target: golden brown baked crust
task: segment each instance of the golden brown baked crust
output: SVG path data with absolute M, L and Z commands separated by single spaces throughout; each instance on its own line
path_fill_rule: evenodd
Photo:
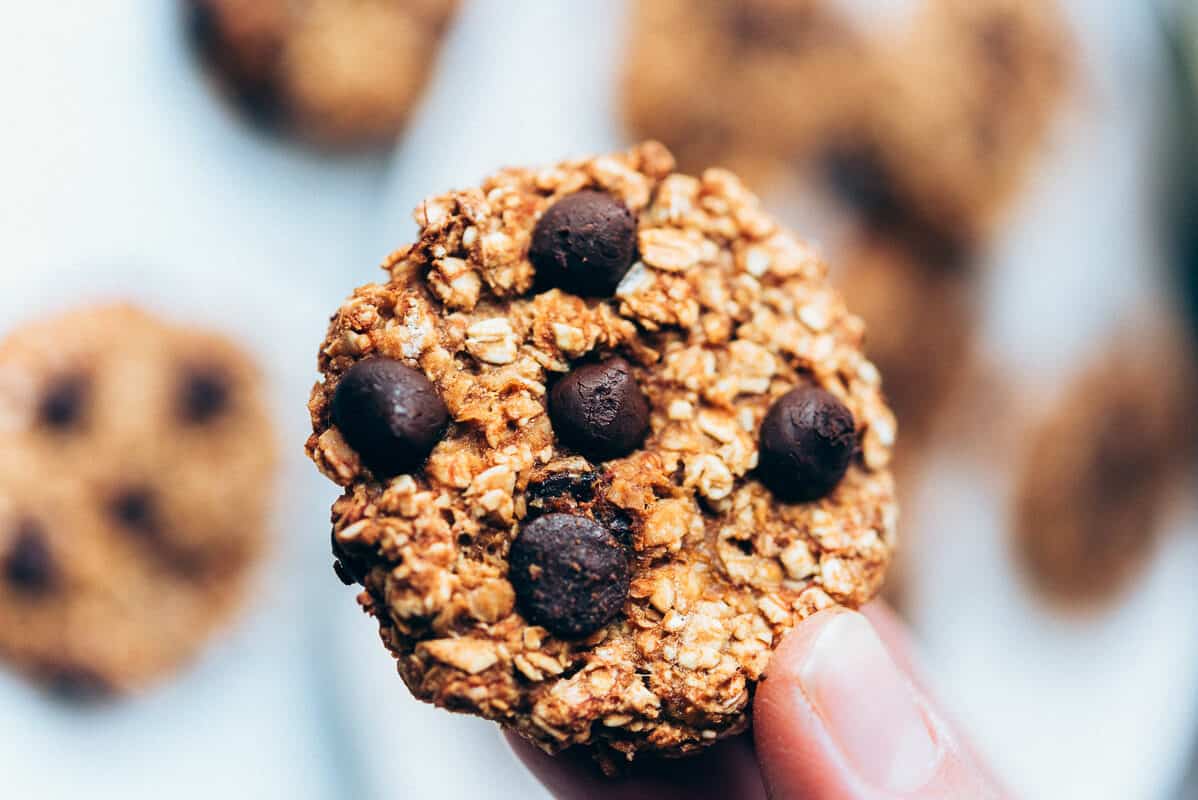
M 875 595 L 890 557 L 896 513 L 889 464 L 895 421 L 881 398 L 879 372 L 861 354 L 863 327 L 827 283 L 824 263 L 769 217 L 732 173 L 712 168 L 697 178 L 673 173 L 673 159 L 662 146 L 648 142 L 627 152 L 532 169 L 504 169 L 475 188 L 430 198 L 416 209 L 419 239 L 386 259 L 387 283 L 359 287 L 336 313 L 320 352 L 321 379 L 312 392 L 309 452 L 323 472 L 346 489 L 333 508 L 334 544 L 341 570 L 364 584 L 358 600 L 374 617 L 408 687 L 421 699 L 500 721 L 551 752 L 582 744 L 603 758 L 630 758 L 639 752 L 683 754 L 746 728 L 752 691 L 781 635 L 798 620 L 835 602 L 857 607 Z M 505 557 L 522 520 L 535 506 L 591 516 L 627 533 L 632 563 L 631 591 L 622 613 L 591 637 L 565 640 L 525 621 L 516 603 Z M 439 390 L 453 421 L 422 470 L 381 482 L 371 473 L 329 420 L 340 376 L 364 358 L 382 355 L 420 370 Z M 774 399 L 806 383 L 824 388 L 852 410 L 860 448 L 840 485 L 821 501 L 781 504 L 754 476 L 758 427 Z M 533 227 L 551 203 L 589 187 L 618 197 L 636 217 L 639 257 L 610 299 L 588 299 L 538 287 L 527 253 Z M 558 443 L 546 411 L 547 383 L 590 355 L 625 356 L 651 407 L 648 439 L 631 455 L 595 464 Z M 546 493 L 551 476 L 559 485 L 584 487 Z

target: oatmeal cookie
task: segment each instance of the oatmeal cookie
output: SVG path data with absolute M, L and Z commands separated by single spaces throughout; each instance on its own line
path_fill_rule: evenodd
M 609 766 L 642 752 L 682 755 L 747 728 L 752 693 L 782 635 L 797 621 L 832 604 L 859 606 L 876 594 L 891 554 L 896 513 L 889 463 L 896 425 L 881 396 L 879 371 L 862 355 L 863 326 L 828 285 L 825 265 L 808 247 L 774 222 L 732 172 L 711 168 L 696 178 L 673 172 L 673 158 L 660 144 L 645 143 L 625 153 L 496 173 L 477 187 L 427 199 L 415 211 L 419 237 L 386 259 L 387 282 L 360 287 L 337 309 L 318 357 L 322 378 L 312 391 L 309 453 L 323 472 L 346 490 L 333 507 L 333 548 L 342 580 L 363 586 L 358 602 L 374 617 L 407 685 L 420 699 L 498 721 L 552 752 L 585 746 Z
M 1058 4 L 1050 0 L 924 0 L 906 41 L 889 42 L 883 59 L 889 64 L 886 102 L 874 104 L 862 142 L 899 189 L 898 200 L 912 219 L 963 241 L 982 241 L 991 235 L 1026 179 L 1045 143 L 1052 123 L 1062 109 L 1072 70 L 1070 39 Z
M 977 318 L 971 295 L 972 283 L 958 264 L 937 264 L 894 239 L 872 236 L 847 246 L 833 280 L 850 307 L 863 318 L 870 332 L 866 345 L 866 354 L 886 377 L 886 397 L 904 433 L 898 448 L 898 461 L 905 462 L 926 444 L 945 403 L 958 384 L 970 360 Z
M 1037 589 L 1054 602 L 1074 606 L 1093 605 L 1116 596 L 1144 566 L 1163 528 L 1172 496 L 1190 470 L 1196 443 L 1192 417 L 1196 396 L 1192 353 L 1177 339 L 1146 340 L 1140 332 L 1113 346 L 1076 378 L 1031 428 L 1014 495 L 1014 546 L 1020 564 Z
M 734 167 L 753 183 L 785 185 L 793 177 L 827 186 L 869 223 L 953 242 L 972 242 L 986 235 L 1009 202 L 1041 146 L 1067 86 L 1069 41 L 1055 3 L 1047 0 L 920 0 L 905 14 L 853 13 L 846 3 L 829 0 L 639 0 L 634 5 L 624 84 L 625 118 L 636 135 L 657 137 L 678 151 L 684 169 L 715 163 Z
M 859 98 L 876 82 L 874 54 L 869 41 L 826 0 L 634 0 L 625 63 L 623 99 L 625 120 L 633 133 L 662 140 L 677 154 L 682 168 L 694 171 L 716 163 L 732 169 L 753 186 L 793 170 L 793 163 L 807 159 L 855 116 Z
M 306 139 L 325 146 L 386 145 L 399 132 L 426 83 L 447 28 L 457 6 L 457 0 L 185 0 L 189 23 L 188 28 L 195 50 L 241 107 L 256 121 L 293 129 Z
M 237 347 L 214 334 L 168 324 L 129 306 L 83 308 L 20 327 L 0 343 L 0 428 L 6 445 L 0 458 L 0 656 L 37 681 L 70 692 L 114 694 L 132 690 L 163 677 L 190 659 L 239 606 L 250 573 L 266 542 L 267 492 L 274 461 L 272 426 L 260 393 L 258 370 Z

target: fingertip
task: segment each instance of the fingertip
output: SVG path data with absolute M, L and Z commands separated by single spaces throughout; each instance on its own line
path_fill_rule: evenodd
M 851 781 L 851 775 L 813 705 L 802 690 L 802 669 L 822 632 L 841 615 L 849 612 L 840 607 L 822 611 L 804 620 L 788 633 L 771 658 L 766 674 L 758 686 L 754 706 L 754 737 L 764 782 L 770 798 L 813 797 L 825 796 L 828 787 Z
M 763 776 L 773 798 L 874 798 L 879 796 L 910 798 L 1001 797 L 1001 792 L 974 760 L 907 672 L 905 657 L 897 656 L 887 640 L 905 641 L 901 626 L 895 624 L 886 636 L 880 634 L 865 614 L 845 610 L 823 611 L 800 623 L 780 646 L 758 691 L 755 709 L 755 734 Z M 879 616 L 884 626 L 892 623 Z

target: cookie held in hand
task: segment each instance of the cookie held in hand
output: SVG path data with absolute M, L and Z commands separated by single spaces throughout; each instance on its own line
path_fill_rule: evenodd
M 653 142 L 624 153 L 497 173 L 475 188 L 427 199 L 416 211 L 420 237 L 386 259 L 386 282 L 359 287 L 337 310 L 320 351 L 308 451 L 322 471 L 345 489 L 333 508 L 333 546 L 340 577 L 363 586 L 358 600 L 375 619 L 407 685 L 420 699 L 498 721 L 552 752 L 582 745 L 609 765 L 640 753 L 685 754 L 747 729 L 753 689 L 781 638 L 797 621 L 834 603 L 858 607 L 876 594 L 891 556 L 896 511 L 889 468 L 896 425 L 882 398 L 879 373 L 862 354 L 863 327 L 827 283 L 826 267 L 811 250 L 768 217 L 734 174 L 713 168 L 696 177 L 674 173 L 671 154 Z M 432 387 L 448 415 L 444 427 L 399 417 L 411 372 Z M 341 401 L 383 362 L 396 383 L 353 409 Z

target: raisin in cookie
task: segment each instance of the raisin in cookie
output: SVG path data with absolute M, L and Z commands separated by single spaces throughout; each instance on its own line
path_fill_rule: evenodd
M 399 132 L 426 82 L 458 0 L 186 0 L 190 33 L 196 49 L 241 107 L 257 121 L 294 129 L 303 137 L 322 145 L 335 146 L 386 144 Z
M 307 449 L 324 473 L 346 489 L 333 508 L 333 547 L 342 580 L 363 586 L 359 601 L 374 617 L 408 687 L 420 699 L 499 721 L 551 751 L 586 745 L 607 765 L 642 752 L 686 754 L 748 727 L 752 692 L 781 636 L 799 620 L 830 604 L 862 605 L 878 591 L 891 553 L 896 512 L 889 463 L 896 425 L 881 396 L 879 372 L 862 354 L 863 326 L 828 285 L 824 263 L 765 214 L 734 174 L 715 168 L 695 177 L 674 173 L 672 155 L 654 142 L 621 154 L 499 172 L 475 188 L 427 199 L 415 212 L 420 237 L 386 259 L 387 282 L 360 287 L 336 312 L 318 358 L 322 376 L 309 401 L 314 427 Z
M 38 681 L 70 691 L 121 693 L 163 677 L 191 658 L 239 606 L 251 567 L 264 547 L 267 508 L 263 482 L 269 484 L 274 461 L 273 436 L 255 367 L 238 348 L 216 335 L 168 324 L 127 306 L 80 309 L 21 327 L 0 344 L 0 425 L 6 444 L 0 460 L 0 655 Z

